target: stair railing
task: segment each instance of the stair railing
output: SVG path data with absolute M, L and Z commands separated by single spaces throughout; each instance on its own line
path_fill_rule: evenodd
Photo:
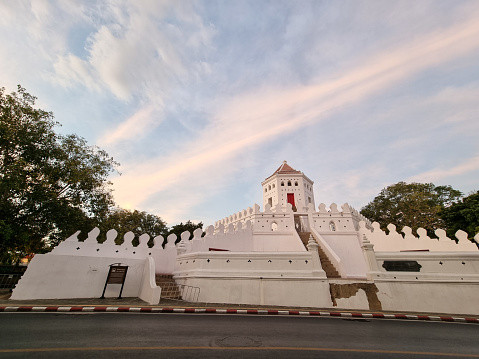
M 160 285 L 161 289 L 162 289 L 161 294 L 161 298 L 165 299 L 181 301 L 193 302 L 197 302 L 200 294 L 200 289 L 201 288 L 182 284 L 178 284 L 174 282 L 170 282 L 168 283 L 164 283 Z

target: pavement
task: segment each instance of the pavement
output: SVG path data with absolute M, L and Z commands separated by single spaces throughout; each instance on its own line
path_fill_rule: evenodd
M 103 299 L 95 298 L 49 299 L 25 300 L 10 300 L 10 291 L 0 289 L 0 312 L 126 312 L 159 313 L 221 314 L 277 315 L 291 315 L 337 317 L 354 318 L 360 319 L 362 318 L 414 320 L 473 323 L 479 324 L 479 315 L 460 315 L 441 313 L 424 313 L 354 310 L 340 309 L 333 311 L 329 308 L 308 308 L 230 304 L 212 303 L 195 303 L 176 300 L 161 299 L 159 305 L 151 305 L 138 298 L 107 298 Z

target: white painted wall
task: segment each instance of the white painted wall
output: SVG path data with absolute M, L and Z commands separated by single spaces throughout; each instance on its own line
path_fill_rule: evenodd
M 328 284 L 325 273 L 322 269 L 317 252 L 313 250 L 305 252 L 246 252 L 242 253 L 226 252 L 191 253 L 178 256 L 177 261 L 177 268 L 174 279 L 179 283 L 200 288 L 199 302 L 268 305 L 313 306 L 322 307 L 329 306 L 331 302 Z
M 89 233 L 87 240 L 82 242 L 77 239 L 80 230 L 68 238 L 52 250 L 51 254 L 62 255 L 67 255 L 79 257 L 104 257 L 113 258 L 118 261 L 125 259 L 145 259 L 149 256 L 153 257 L 155 264 L 155 269 L 157 273 L 173 273 L 177 252 L 175 244 L 176 236 L 174 235 L 169 237 L 165 248 L 162 249 L 163 237 L 159 236 L 154 239 L 155 244 L 151 249 L 146 245 L 151 237 L 147 234 L 140 236 L 140 243 L 136 248 L 132 244 L 135 235 L 131 232 L 126 233 L 124 237 L 124 242 L 120 245 L 116 245 L 114 241 L 117 235 L 116 230 L 111 230 L 107 232 L 107 240 L 102 243 L 98 243 L 97 238 L 100 232 L 97 227 Z
M 36 299 L 89 298 L 99 298 L 102 294 L 109 269 L 109 265 L 118 262 L 118 258 L 106 257 L 90 257 L 71 255 L 60 255 L 50 253 L 46 254 L 37 254 L 30 263 L 27 270 L 18 283 L 12 294 L 11 299 L 15 300 Z M 121 258 L 122 264 L 129 266 L 122 295 L 124 297 L 139 297 L 145 266 L 148 262 L 144 259 Z M 105 297 L 118 297 L 121 286 L 120 284 L 109 284 L 105 293 Z
M 326 278 L 326 274 L 322 269 L 319 261 L 319 257 L 317 253 L 307 251 L 305 252 L 205 252 L 189 253 L 178 256 L 176 269 L 174 273 L 175 278 L 182 278 L 186 276 L 215 277 L 265 277 L 274 278 L 311 277 Z
M 446 253 L 438 252 L 376 252 L 375 256 L 377 263 L 376 271 L 371 271 L 372 279 L 376 280 L 381 279 L 396 280 L 425 281 L 423 280 L 436 281 L 479 282 L 479 253 L 463 252 Z M 383 267 L 384 261 L 415 261 L 421 266 L 419 272 L 406 272 L 388 271 Z
M 479 296 L 479 283 L 439 282 L 431 282 L 419 281 L 415 282 L 399 281 L 375 281 L 379 290 L 378 297 L 382 304 L 382 310 L 419 312 L 426 313 L 446 313 L 479 315 L 479 305 L 477 299 Z
M 142 279 L 140 287 L 139 298 L 151 305 L 156 305 L 160 302 L 161 292 L 161 288 L 156 285 L 155 270 L 155 265 L 154 260 L 150 255 L 145 262 L 144 269 Z
M 425 229 L 421 228 L 417 230 L 419 237 L 414 236 L 411 229 L 407 226 L 402 229 L 401 234 L 396 231 L 396 226 L 392 224 L 388 225 L 389 235 L 381 230 L 378 223 L 374 222 L 371 229 L 367 229 L 364 223 L 360 221 L 360 231 L 361 237 L 365 236 L 374 246 L 375 252 L 391 252 L 410 251 L 427 250 L 433 252 L 472 252 L 479 253 L 477 245 L 467 239 L 467 233 L 463 231 L 458 231 L 456 235 L 458 243 L 446 236 L 446 232 L 440 228 L 434 232 L 440 238 L 438 239 L 428 237 Z
M 327 280 L 318 278 L 286 278 L 286 279 L 262 277 L 235 278 L 225 277 L 197 277 L 191 276 L 177 279 L 178 283 L 201 288 L 199 302 L 214 303 L 249 304 L 250 305 L 269 305 L 325 308 L 331 307 L 331 300 L 329 292 L 329 286 Z
M 364 258 L 358 237 L 356 232 L 349 233 L 333 232 L 320 234 L 327 244 L 331 247 L 334 252 L 341 260 L 341 266 L 343 271 L 342 276 L 345 278 L 358 278 L 365 279 L 367 274 L 368 268 Z

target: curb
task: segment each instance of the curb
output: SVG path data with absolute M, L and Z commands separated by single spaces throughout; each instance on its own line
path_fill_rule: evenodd
M 261 315 L 280 315 L 285 316 L 289 315 L 310 316 L 335 317 L 373 319 L 392 319 L 453 322 L 472 323 L 479 324 L 479 318 L 463 317 L 441 316 L 398 314 L 366 313 L 354 312 L 333 312 L 311 311 L 281 310 L 236 309 L 195 308 L 148 307 L 128 307 L 106 306 L 0 306 L 0 312 L 124 312 L 147 313 L 173 313 L 204 314 L 238 314 Z

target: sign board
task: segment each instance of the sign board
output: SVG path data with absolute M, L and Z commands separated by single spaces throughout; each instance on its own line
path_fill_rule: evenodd
M 413 272 L 420 272 L 420 268 L 423 267 L 416 261 L 384 261 L 383 265 L 381 266 L 387 271 L 394 271 Z
M 129 266 L 111 266 L 110 269 L 107 279 L 107 284 L 123 284 L 125 280 L 128 267 Z
M 117 263 L 110 265 L 109 273 L 108 274 L 103 291 L 102 295 L 99 299 L 105 299 L 104 295 L 108 284 L 121 284 L 121 287 L 118 299 L 122 299 L 121 295 L 123 290 L 124 284 L 126 277 L 128 266 L 124 266 L 120 265 L 122 263 Z

